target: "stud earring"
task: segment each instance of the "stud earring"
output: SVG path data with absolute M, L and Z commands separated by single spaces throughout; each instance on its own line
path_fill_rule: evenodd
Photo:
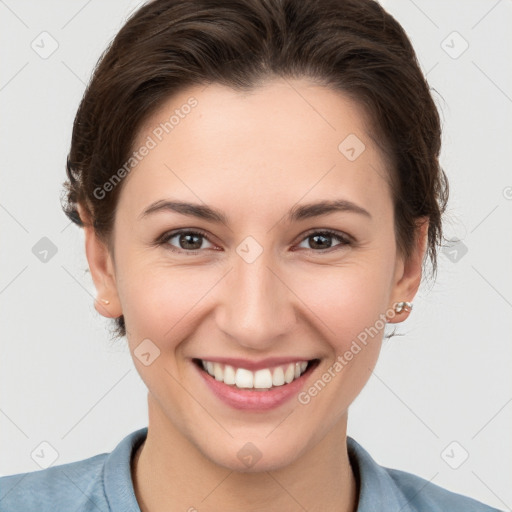
M 394 307 L 394 309 L 396 313 L 407 312 L 412 310 L 413 305 L 411 302 L 403 301 L 401 302 L 397 302 Z
M 105 299 L 100 299 L 101 301 L 107 305 L 110 304 L 110 301 Z

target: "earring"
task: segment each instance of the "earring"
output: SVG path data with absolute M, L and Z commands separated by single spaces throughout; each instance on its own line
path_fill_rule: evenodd
M 110 304 L 110 301 L 105 299 L 100 299 L 101 301 L 107 305 Z
M 397 302 L 394 307 L 394 309 L 396 313 L 407 312 L 412 310 L 413 304 L 410 302 L 403 301 L 401 302 Z

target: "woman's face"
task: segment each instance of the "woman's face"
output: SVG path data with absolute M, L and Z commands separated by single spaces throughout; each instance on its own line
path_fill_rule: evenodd
M 365 385 L 379 356 L 385 316 L 396 301 L 412 300 L 420 280 L 420 257 L 405 265 L 397 252 L 392 202 L 384 160 L 368 133 L 361 108 L 342 94 L 303 80 L 275 80 L 245 94 L 215 84 L 190 88 L 173 97 L 151 117 L 140 131 L 135 146 L 139 160 L 122 185 L 114 226 L 114 260 L 107 258 L 111 276 L 92 270 L 100 297 L 111 300 L 108 317 L 124 314 L 128 340 L 135 366 L 149 390 L 150 425 L 180 433 L 209 460 L 228 468 L 250 471 L 254 459 L 256 471 L 287 466 L 311 448 L 336 427 L 345 429 L 347 408 Z M 230 363 L 240 386 L 268 382 L 269 375 L 278 385 L 289 370 L 288 363 L 317 360 L 298 381 L 276 386 L 270 391 L 242 389 L 207 376 L 195 360 Z M 189 203 L 214 214 L 193 215 L 193 207 L 176 210 L 164 207 L 145 213 L 155 203 L 167 201 Z M 217 377 L 229 379 L 233 373 L 223 365 L 217 366 Z M 319 202 L 338 202 L 338 208 L 312 207 Z M 402 313 L 392 321 L 400 321 L 408 315 Z M 247 373 L 250 368 L 270 371 Z

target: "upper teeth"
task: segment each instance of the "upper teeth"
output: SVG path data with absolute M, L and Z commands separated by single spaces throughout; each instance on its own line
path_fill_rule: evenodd
M 205 370 L 218 381 L 221 381 L 228 385 L 234 385 L 239 388 L 269 389 L 273 386 L 281 386 L 289 383 L 300 376 L 306 369 L 308 361 L 301 361 L 271 368 L 260 369 L 254 372 L 244 368 L 235 368 L 229 365 L 225 365 L 220 363 L 201 360 L 202 365 Z

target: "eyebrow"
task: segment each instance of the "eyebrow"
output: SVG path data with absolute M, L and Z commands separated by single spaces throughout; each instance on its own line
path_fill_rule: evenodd
M 157 212 L 168 211 L 190 216 L 217 223 L 228 224 L 227 216 L 222 212 L 206 205 L 185 202 L 172 200 L 160 200 L 153 203 L 139 215 L 139 220 Z M 286 216 L 287 222 L 292 222 L 317 217 L 336 212 L 350 212 L 363 215 L 371 219 L 371 215 L 367 210 L 356 204 L 350 201 L 342 199 L 336 200 L 327 200 L 296 206 L 291 209 Z

